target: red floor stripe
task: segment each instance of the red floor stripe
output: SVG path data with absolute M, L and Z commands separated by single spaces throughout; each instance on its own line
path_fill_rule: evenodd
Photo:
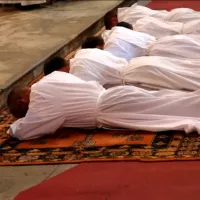
M 158 9 L 156 10 L 164 9 L 170 11 L 171 9 L 178 8 L 182 7 L 189 8 L 193 9 L 197 11 L 200 11 L 200 1 L 196 0 L 197 1 L 186 1 L 182 0 L 184 1 L 178 0 L 180 1 L 167 0 L 169 1 L 161 0 L 153 0 L 153 1 L 149 3 L 147 7 L 151 8 L 152 9 Z
M 199 162 L 188 162 L 154 163 L 120 162 L 114 162 L 112 163 L 94 163 L 82 164 L 51 179 L 46 181 L 39 185 L 21 193 L 15 200 L 133 200 L 197 200 L 199 197 L 200 186 L 199 182 L 200 178 L 200 171 Z

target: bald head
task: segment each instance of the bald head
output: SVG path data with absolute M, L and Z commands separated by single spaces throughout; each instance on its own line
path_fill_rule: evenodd
M 12 88 L 7 97 L 7 106 L 10 112 L 14 117 L 19 118 L 25 117 L 26 113 L 27 113 L 30 99 L 30 95 L 31 89 L 28 87 L 18 87 L 20 86 Z

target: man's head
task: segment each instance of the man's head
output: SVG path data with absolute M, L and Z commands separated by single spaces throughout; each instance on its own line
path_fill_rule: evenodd
M 107 13 L 106 13 L 104 17 L 104 23 L 106 30 L 111 30 L 115 25 L 116 27 L 117 22 L 118 24 L 117 12 L 115 11 L 111 11 Z
M 122 22 L 124 21 L 120 22 L 115 26 L 123 27 L 128 29 L 133 30 L 133 26 L 130 24 L 126 22 Z
M 102 37 L 98 36 L 90 36 L 92 37 L 88 37 L 84 42 L 82 45 L 82 49 L 93 48 L 98 48 L 103 50 L 104 46 L 104 41 Z
M 14 117 L 19 118 L 25 117 L 26 114 L 28 110 L 30 99 L 31 88 L 29 87 L 18 87 L 20 86 L 12 88 L 8 95 L 7 100 L 7 105 L 10 112 Z
M 68 60 L 67 62 L 64 58 L 60 57 L 55 57 L 53 58 L 47 62 L 44 66 L 44 72 L 45 76 L 55 71 L 58 71 L 69 72 L 70 65 Z

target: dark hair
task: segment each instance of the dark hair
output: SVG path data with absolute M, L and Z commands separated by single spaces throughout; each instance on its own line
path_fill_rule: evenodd
M 44 66 L 44 74 L 47 75 L 55 71 L 59 70 L 67 65 L 67 63 L 65 59 L 61 57 L 55 57 L 53 58 L 47 62 Z
M 127 28 L 128 29 L 132 29 L 132 25 L 129 23 L 123 21 L 121 22 L 120 22 L 115 26 Z
M 112 19 L 113 17 L 117 17 L 117 14 L 115 10 L 114 11 L 110 11 L 105 14 L 104 19 L 104 23 L 106 30 L 110 30 L 112 27 Z
M 95 48 L 100 45 L 104 45 L 104 41 L 102 37 L 100 36 L 90 36 L 92 37 L 88 37 L 84 42 L 82 45 L 83 50 L 84 49 L 91 48 Z

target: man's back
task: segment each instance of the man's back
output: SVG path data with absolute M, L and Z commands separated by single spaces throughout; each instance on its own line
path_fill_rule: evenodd
M 12 132 L 14 137 L 21 139 L 30 139 L 39 137 L 46 134 L 54 133 L 58 128 L 63 127 L 77 127 L 77 123 L 79 127 L 96 127 L 95 114 L 97 101 L 100 94 L 105 89 L 96 82 L 86 82 L 70 74 L 63 72 L 56 71 L 45 77 L 37 83 L 32 86 L 31 91 L 29 109 L 25 118 L 20 119 L 15 122 L 11 127 Z
M 80 49 L 76 54 L 74 58 L 70 60 L 70 73 L 86 81 L 96 81 L 105 86 L 106 85 L 110 84 L 114 85 L 123 83 L 122 82 L 121 75 L 121 73 L 128 63 L 125 59 L 116 57 L 110 53 L 109 52 L 98 49 Z
M 105 48 L 104 49 L 109 52 L 118 57 L 123 58 L 129 60 L 133 58 L 141 56 L 145 56 L 147 54 L 148 46 L 155 42 L 155 38 L 154 37 L 147 34 L 138 32 L 122 27 L 114 27 L 111 32 L 105 44 Z
M 129 62 L 129 64 L 124 70 L 124 82 L 127 84 L 136 84 L 141 87 L 155 89 L 153 88 L 161 89 L 165 88 L 183 90 L 198 90 L 200 87 L 200 60 L 184 60 L 165 57 L 155 56 L 144 56 L 146 57 L 141 57 L 133 59 Z

